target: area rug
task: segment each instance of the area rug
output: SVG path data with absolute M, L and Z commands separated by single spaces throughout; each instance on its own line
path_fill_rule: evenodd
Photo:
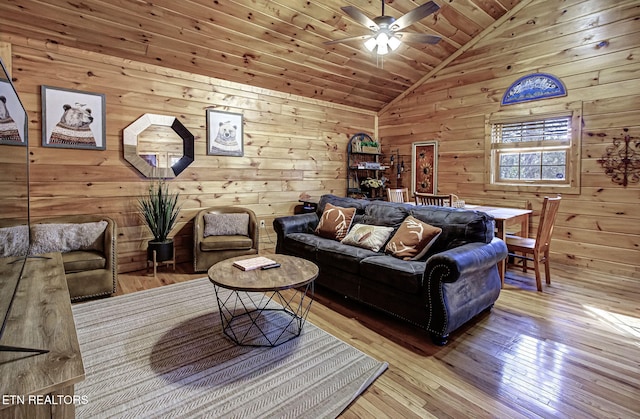
M 275 348 L 238 347 L 221 332 L 220 318 L 213 285 L 205 278 L 121 296 L 74 305 L 73 311 L 85 369 L 86 379 L 75 386 L 77 418 L 129 418 L 174 417 L 257 418 L 336 417 L 372 383 L 388 366 L 329 334 L 307 321 L 300 336 Z

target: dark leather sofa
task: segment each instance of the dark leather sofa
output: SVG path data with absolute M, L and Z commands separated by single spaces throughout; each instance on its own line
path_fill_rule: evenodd
M 277 236 L 276 252 L 300 257 L 315 262 L 321 270 L 315 284 L 384 311 L 427 330 L 435 344 L 444 345 L 452 332 L 480 313 L 491 308 L 499 296 L 501 283 L 496 264 L 508 255 L 504 241 L 494 237 L 494 222 L 492 217 L 482 212 L 434 206 L 418 206 L 324 195 L 320 200 L 316 212 L 276 218 L 273 223 Z M 384 248 L 378 252 L 348 245 L 316 235 L 314 231 L 327 202 L 342 207 L 356 207 L 356 213 L 352 225 L 359 223 L 397 228 L 408 215 L 444 230 L 422 260 L 402 260 L 384 253 Z

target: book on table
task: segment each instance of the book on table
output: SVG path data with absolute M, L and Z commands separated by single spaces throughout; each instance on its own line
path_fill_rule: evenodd
M 265 266 L 271 265 L 277 262 L 273 260 L 265 257 L 259 256 L 261 257 L 257 257 L 235 261 L 232 265 L 244 271 L 247 271 L 261 268 Z

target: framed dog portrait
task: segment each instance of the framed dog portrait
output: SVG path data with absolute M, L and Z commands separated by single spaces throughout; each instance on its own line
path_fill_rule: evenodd
M 93 93 L 45 86 L 41 86 L 42 112 L 42 145 L 48 147 L 106 150 L 106 138 L 105 95 Z
M 422 193 L 437 194 L 437 183 L 438 145 L 436 141 L 418 142 L 412 144 L 412 193 Z
M 244 153 L 243 138 L 243 118 L 242 114 L 207 109 L 206 113 L 207 129 L 207 155 L 234 156 L 242 157 Z

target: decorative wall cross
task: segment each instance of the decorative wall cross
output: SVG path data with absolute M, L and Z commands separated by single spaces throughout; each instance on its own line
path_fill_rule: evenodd
M 625 187 L 630 183 L 640 183 L 640 138 L 629 135 L 628 128 L 623 128 L 624 136 L 621 138 L 613 138 L 613 145 L 606 147 L 606 153 L 602 158 L 597 160 L 605 170 L 605 174 L 610 177 L 614 183 L 619 184 Z

